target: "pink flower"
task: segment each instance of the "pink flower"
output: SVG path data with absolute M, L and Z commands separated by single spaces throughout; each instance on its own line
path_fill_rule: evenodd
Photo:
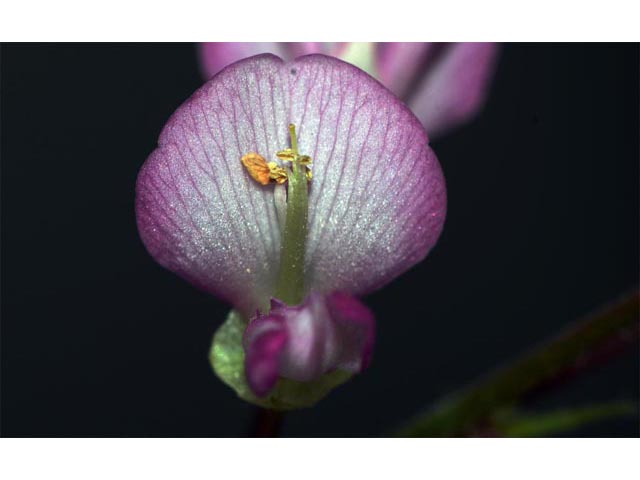
M 216 74 L 174 113 L 161 133 L 158 147 L 148 158 L 137 177 L 136 210 L 139 232 L 149 252 L 159 263 L 200 288 L 230 302 L 235 309 L 213 339 L 212 362 L 217 374 L 247 400 L 274 408 L 291 408 L 313 404 L 333 387 L 369 365 L 374 338 L 373 314 L 354 296 L 366 294 L 392 280 L 425 257 L 442 230 L 447 205 L 443 175 L 422 125 L 401 101 L 364 72 L 335 58 L 318 55 L 306 56 L 287 63 L 272 55 L 259 55 L 235 63 Z
M 247 357 L 247 379 L 250 386 L 257 395 L 262 396 L 270 392 L 280 376 L 300 382 L 313 381 L 329 371 L 337 369 L 357 374 L 370 364 L 375 335 L 375 325 L 372 313 L 357 300 L 341 291 L 326 295 L 311 293 L 302 306 L 292 307 L 273 299 L 269 315 L 260 315 L 248 325 L 243 341 Z
M 472 119 L 483 106 L 495 68 L 499 47 L 493 43 L 377 43 L 373 44 L 357 43 L 205 43 L 200 45 L 200 57 L 203 74 L 209 78 L 227 65 L 248 56 L 264 53 L 273 53 L 287 60 L 303 55 L 317 53 L 334 56 L 354 64 L 374 76 L 407 104 L 423 124 L 431 138 L 440 136 Z

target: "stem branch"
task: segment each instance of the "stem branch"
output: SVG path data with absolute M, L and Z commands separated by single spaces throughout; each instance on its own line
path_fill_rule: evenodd
M 479 382 L 451 397 L 445 399 L 426 412 L 418 416 L 403 429 L 395 433 L 399 436 L 415 436 L 422 437 L 463 435 L 482 425 L 498 410 L 512 405 L 524 396 L 578 368 L 587 360 L 602 350 L 603 345 L 607 345 L 613 341 L 624 347 L 637 342 L 639 338 L 640 296 L 637 290 L 631 294 L 581 321 L 562 335 L 537 348 Z

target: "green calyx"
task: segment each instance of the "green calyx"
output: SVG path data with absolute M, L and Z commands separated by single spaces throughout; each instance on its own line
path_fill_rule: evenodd
M 281 378 L 274 389 L 265 397 L 261 398 L 254 395 L 246 381 L 245 372 L 245 355 L 242 343 L 242 338 L 248 322 L 236 311 L 232 310 L 223 324 L 215 333 L 209 355 L 210 362 L 215 372 L 220 379 L 229 386 L 244 400 L 262 407 L 277 410 L 289 410 L 310 407 L 314 405 L 336 387 L 349 379 L 353 374 L 339 370 L 328 373 L 313 382 L 297 382 L 292 380 Z

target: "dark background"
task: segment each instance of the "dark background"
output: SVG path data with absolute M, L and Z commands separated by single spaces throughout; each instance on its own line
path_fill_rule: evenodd
M 146 252 L 137 234 L 133 207 L 135 177 L 170 114 L 202 84 L 194 46 L 187 44 L 146 46 L 2 45 L 2 434 L 6 436 L 233 436 L 245 434 L 254 411 L 213 375 L 206 357 L 212 335 L 230 308 L 159 267 Z M 562 329 L 565 325 L 638 284 L 639 49 L 637 45 L 505 45 L 486 110 L 474 122 L 433 144 L 448 181 L 449 211 L 442 239 L 426 260 L 366 301 L 377 314 L 379 333 L 372 369 L 333 393 L 313 409 L 291 413 L 285 422 L 285 436 L 366 436 L 383 434 L 423 407 Z M 617 399 L 638 400 L 638 352 L 636 348 L 529 405 L 536 411 Z M 571 434 L 602 436 L 637 436 L 637 420 L 605 421 Z

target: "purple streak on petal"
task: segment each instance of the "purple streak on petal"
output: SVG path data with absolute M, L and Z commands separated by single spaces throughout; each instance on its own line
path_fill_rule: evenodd
M 314 176 L 310 191 L 309 232 L 306 256 L 306 281 L 308 288 L 324 292 L 340 290 L 359 295 L 372 291 L 393 279 L 424 258 L 435 243 L 443 226 L 446 208 L 446 197 L 444 180 L 437 158 L 429 146 L 424 128 L 404 104 L 364 72 L 336 59 L 311 55 L 290 62 L 291 121 L 299 126 L 299 151 L 312 156 Z
M 246 316 L 250 316 L 257 308 L 267 308 L 278 273 L 280 245 L 280 231 L 274 204 L 272 186 L 261 186 L 248 177 L 239 160 L 247 152 L 257 152 L 270 159 L 288 142 L 289 100 L 282 85 L 282 60 L 272 56 L 261 56 L 229 66 L 201 88 L 174 113 L 163 130 L 159 140 L 159 146 L 150 156 L 137 177 L 136 211 L 140 235 L 151 255 L 161 264 L 197 286 L 230 302 Z
M 268 394 L 276 384 L 278 379 L 282 354 L 288 339 L 283 317 L 277 315 L 259 316 L 251 322 L 244 334 L 243 343 L 245 350 L 245 373 L 249 386 L 257 396 L 262 397 Z
M 369 365 L 375 337 L 375 323 L 373 315 L 367 307 L 356 299 L 343 292 L 333 292 L 327 296 L 312 292 L 300 306 L 287 306 L 276 300 L 269 315 L 260 315 L 250 323 L 244 335 L 243 343 L 246 354 L 246 370 L 251 388 L 258 395 L 263 396 L 275 385 L 278 376 L 302 382 L 317 380 L 323 374 L 339 369 L 354 373 L 360 372 Z
M 436 48 L 436 44 L 421 42 L 398 42 L 394 43 L 381 43 L 377 45 L 376 52 L 376 63 L 379 80 L 399 97 L 404 99 L 408 88 L 415 82 L 417 74 L 422 71 L 423 65 L 430 60 L 431 55 Z
M 409 105 L 422 122 L 431 137 L 437 136 L 456 126 L 469 120 L 483 105 L 494 70 L 499 48 L 495 43 L 458 43 L 450 45 L 429 71 L 410 100 Z

